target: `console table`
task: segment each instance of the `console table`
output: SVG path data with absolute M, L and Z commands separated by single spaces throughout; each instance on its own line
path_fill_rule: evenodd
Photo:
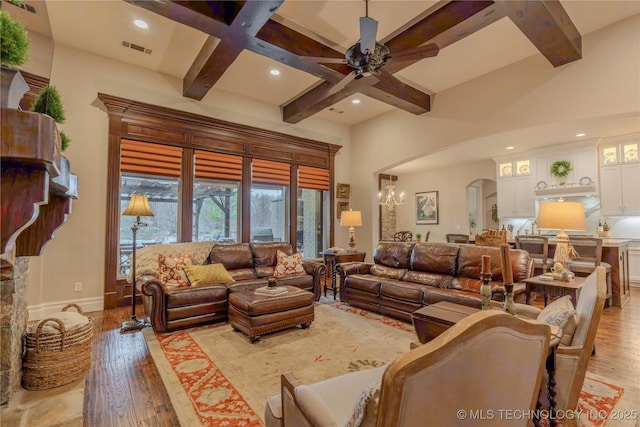
M 336 299 L 337 288 L 336 273 L 337 275 L 335 267 L 338 263 L 351 262 L 364 262 L 366 253 L 362 252 L 323 252 L 323 261 L 326 267 L 326 271 L 331 273 L 331 286 L 328 286 L 327 281 L 327 277 L 325 274 L 324 295 L 326 298 L 327 289 L 333 290 L 333 298 Z
M 549 296 L 560 297 L 567 295 L 570 295 L 574 307 L 576 306 L 578 297 L 585 280 L 585 277 L 574 277 L 574 279 L 568 282 L 557 280 L 541 280 L 539 276 L 528 278 L 523 280 L 526 285 L 526 304 L 531 304 L 531 292 L 543 293 L 544 297 L 544 306 L 546 307 Z

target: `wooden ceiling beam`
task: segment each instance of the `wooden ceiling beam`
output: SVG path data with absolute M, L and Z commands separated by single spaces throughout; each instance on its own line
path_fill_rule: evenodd
M 269 1 L 250 1 L 243 4 L 240 10 L 234 9 L 230 12 L 224 13 L 225 7 L 216 8 L 214 3 L 209 9 L 204 9 L 204 12 L 213 11 L 221 11 L 226 20 L 233 20 L 222 38 L 209 36 L 183 80 L 183 95 L 194 99 L 201 100 L 222 76 L 246 47 L 248 43 L 272 16 L 284 0 L 273 0 Z M 189 2 L 197 3 L 197 7 L 201 9 L 204 2 Z
M 403 26 L 382 41 L 390 48 L 392 57 L 394 51 L 399 52 L 422 45 L 428 42 L 446 46 L 479 30 L 503 17 L 493 1 L 450 1 L 439 3 Z M 288 123 L 296 123 L 317 113 L 327 107 L 357 92 L 361 93 L 414 114 L 421 114 L 430 111 L 431 101 L 430 95 L 403 83 L 380 80 L 376 78 L 363 78 L 353 81 L 340 91 L 332 93 L 327 86 L 320 85 L 308 91 L 282 107 L 284 121 Z M 418 61 L 393 61 L 393 59 L 383 68 L 390 73 L 395 73 Z M 338 101 L 330 103 L 327 98 Z
M 547 59 L 555 68 L 582 58 L 581 36 L 560 2 L 556 0 L 511 0 L 499 2 L 499 6 L 504 12 Z

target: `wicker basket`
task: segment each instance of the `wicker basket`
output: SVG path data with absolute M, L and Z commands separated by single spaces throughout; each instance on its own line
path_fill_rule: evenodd
M 82 378 L 89 372 L 91 365 L 91 350 L 93 334 L 93 318 L 89 317 L 89 321 L 86 325 L 75 328 L 70 331 L 66 331 L 65 326 L 61 320 L 56 318 L 48 318 L 40 321 L 35 329 L 26 330 L 26 350 L 23 362 L 23 388 L 30 390 L 43 390 L 64 385 Z M 42 330 L 45 324 L 50 321 L 57 322 L 61 331 L 54 333 L 44 333 Z M 84 314 L 81 308 L 75 304 L 69 304 L 62 309 L 63 313 L 70 307 L 75 307 L 80 314 Z

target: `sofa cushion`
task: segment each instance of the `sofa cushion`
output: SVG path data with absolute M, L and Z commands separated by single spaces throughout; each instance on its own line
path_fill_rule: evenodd
M 410 259 L 412 250 L 416 243 L 398 242 L 379 242 L 374 252 L 374 263 L 384 266 L 395 268 L 407 269 L 410 268 Z
M 417 284 L 396 280 L 389 279 L 387 280 L 381 281 L 380 294 L 387 297 L 400 300 L 421 303 L 424 290 L 424 286 Z
M 437 274 L 438 273 L 425 272 L 409 270 L 402 278 L 403 281 L 411 282 L 445 289 L 452 286 L 453 277 L 449 275 Z
M 178 287 L 187 287 L 191 285 L 184 270 L 185 266 L 193 264 L 191 254 L 186 254 L 173 256 L 169 256 L 162 254 L 158 254 L 158 269 L 160 282 L 166 290 Z
M 253 268 L 253 256 L 249 244 L 245 243 L 239 244 L 223 244 L 214 246 L 211 250 L 207 259 L 206 264 L 210 264 L 219 263 L 223 264 L 228 271 L 243 268 Z
M 502 270 L 500 258 L 500 248 L 496 247 L 465 245 L 461 245 L 458 260 L 457 275 L 460 276 L 480 279 L 482 255 L 489 255 L 491 258 L 491 280 L 496 281 L 503 282 Z M 529 263 L 529 255 L 527 251 L 516 249 L 510 249 L 509 254 L 513 272 L 513 278 L 514 282 L 520 282 L 527 278 Z
M 206 302 L 227 301 L 227 288 L 221 284 L 209 284 L 207 285 L 186 287 L 169 290 L 166 295 L 166 307 L 169 308 L 184 307 L 182 306 L 197 305 Z
M 454 303 L 473 307 L 480 308 L 481 304 L 479 294 L 463 290 L 451 289 L 443 289 L 432 287 L 425 288 L 422 301 L 423 305 L 429 305 L 444 301 L 446 301 Z
M 294 252 L 290 244 L 286 242 L 265 242 L 263 243 L 259 242 L 257 243 L 251 243 L 250 246 L 253 257 L 254 267 L 261 267 L 268 266 L 275 267 L 278 261 L 277 256 L 277 251 L 283 252 L 287 255 L 292 255 Z
M 577 313 L 570 296 L 565 296 L 555 300 L 544 308 L 537 317 L 537 320 L 548 324 L 557 326 L 563 330 L 563 334 L 560 342 L 565 345 L 570 345 L 577 325 Z
M 229 273 L 235 281 L 239 281 L 257 279 L 258 277 L 254 269 L 252 268 L 240 268 L 242 269 L 228 270 Z M 266 283 L 266 279 L 261 281 Z
M 211 264 L 207 265 L 188 265 L 183 268 L 191 285 L 200 285 L 233 282 L 234 280 L 225 268 L 223 264 Z
M 302 253 L 297 253 L 290 255 L 278 250 L 277 253 L 277 263 L 274 270 L 273 275 L 275 277 L 281 277 L 305 274 L 307 274 L 302 265 Z
M 451 276 L 455 275 L 458 255 L 460 247 L 456 245 L 441 244 L 435 243 L 422 243 L 414 246 L 411 256 L 411 270 L 433 273 Z
M 274 275 L 275 266 L 260 266 L 254 268 L 256 276 L 260 278 L 262 278 L 273 277 Z
M 391 279 L 402 279 L 407 271 L 407 269 L 400 268 L 396 268 L 388 267 L 376 264 L 371 267 L 370 272 L 373 275 Z
M 380 291 L 380 281 L 379 277 L 371 275 L 365 274 L 353 274 L 355 275 L 350 275 L 345 278 L 345 287 L 356 289 L 374 294 L 379 295 Z

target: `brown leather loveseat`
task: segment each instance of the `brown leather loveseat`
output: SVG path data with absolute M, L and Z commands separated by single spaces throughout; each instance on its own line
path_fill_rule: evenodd
M 267 284 L 267 278 L 273 276 L 277 260 L 276 254 L 278 250 L 290 255 L 295 252 L 289 243 L 279 242 L 225 244 L 193 242 L 187 243 L 150 246 L 139 250 L 140 256 L 136 265 L 140 266 L 140 260 L 148 265 L 142 267 L 136 283 L 138 287 L 142 291 L 146 314 L 150 319 L 155 332 L 164 332 L 211 323 L 215 321 L 227 319 L 229 293 L 241 290 L 252 290 Z M 153 270 L 154 263 L 157 270 L 157 255 L 164 252 L 173 255 L 191 253 L 194 264 L 205 264 L 222 263 L 235 282 L 208 284 L 167 289 L 160 283 L 157 271 Z M 295 286 L 313 293 L 317 301 L 320 297 L 320 281 L 324 274 L 325 266 L 321 263 L 304 260 L 302 264 L 306 274 L 277 278 L 276 284 Z
M 482 255 L 491 255 L 492 289 L 492 300 L 504 300 L 505 289 L 502 280 L 502 269 L 500 263 L 500 248 L 494 247 L 437 243 L 419 243 L 379 242 L 374 253 L 374 263 L 363 263 L 355 262 L 338 264 L 336 268 L 340 276 L 340 292 L 341 300 L 352 305 L 405 320 L 411 321 L 411 313 L 425 306 L 442 301 L 447 301 L 480 308 L 480 297 L 479 290 L 482 283 L 480 276 Z M 513 271 L 514 289 L 514 296 L 517 302 L 524 301 L 525 284 L 521 282 L 533 274 L 533 261 L 525 250 L 510 250 L 510 257 Z

